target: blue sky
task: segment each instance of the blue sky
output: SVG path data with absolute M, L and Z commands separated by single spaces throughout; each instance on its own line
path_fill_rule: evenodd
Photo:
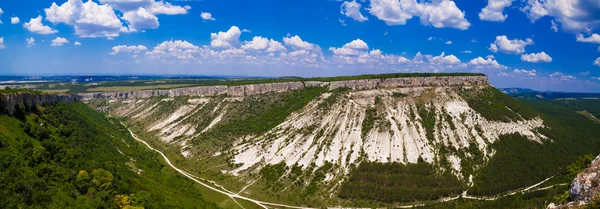
M 433 0 L 427 1 L 407 0 L 303 1 L 257 0 L 252 1 L 192 0 L 171 1 L 147 0 L 69 0 L 51 1 L 38 0 L 34 1 L 0 1 L 0 75 L 101 75 L 160 74 L 271 76 L 325 76 L 376 73 L 409 72 L 481 72 L 488 75 L 492 84 L 498 87 L 523 87 L 541 90 L 591 92 L 600 92 L 600 3 L 596 0 L 455 0 Z

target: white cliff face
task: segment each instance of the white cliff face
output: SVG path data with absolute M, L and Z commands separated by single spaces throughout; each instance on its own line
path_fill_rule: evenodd
M 224 172 L 236 176 L 240 176 L 259 171 L 265 166 L 281 163 L 285 163 L 289 166 L 297 165 L 305 170 L 318 168 L 329 162 L 333 164 L 335 169 L 331 169 L 325 180 L 330 181 L 348 175 L 352 166 L 358 165 L 364 161 L 384 162 L 415 163 L 421 160 L 449 170 L 464 181 L 468 181 L 468 176 L 463 176 L 463 158 L 458 155 L 472 156 L 464 151 L 473 146 L 481 152 L 485 161 L 495 153 L 489 146 L 505 134 L 518 133 L 541 144 L 550 139 L 534 131 L 543 126 L 543 121 L 539 118 L 509 122 L 489 121 L 470 107 L 466 101 L 459 95 L 456 87 L 431 87 L 381 88 L 382 84 L 365 84 L 367 86 L 376 85 L 377 89 L 346 91 L 337 96 L 335 101 L 326 108 L 321 107 L 326 100 L 338 93 L 332 92 L 324 93 L 300 110 L 289 115 L 285 121 L 263 135 L 244 136 L 231 143 L 231 149 L 225 150 L 230 162 L 238 166 Z M 140 99 L 120 100 L 113 103 L 115 113 L 143 126 L 144 130 L 157 132 L 157 137 L 165 143 L 173 144 L 181 147 L 182 154 L 187 158 L 195 156 L 190 142 L 220 124 L 227 123 L 226 117 L 236 117 L 229 114 L 234 111 L 231 104 L 244 100 L 243 95 L 234 97 L 211 97 L 191 98 L 179 97 L 164 99 Z M 435 123 L 429 131 L 425 126 L 419 112 L 419 108 L 425 108 L 433 113 L 429 116 L 435 119 Z M 372 109 L 376 110 L 376 122 L 372 129 L 368 130 L 362 125 Z M 442 147 L 450 148 L 457 153 L 440 153 Z M 216 151 L 209 156 L 221 156 L 221 151 Z M 447 162 L 448 166 L 442 167 L 441 161 Z M 166 106 L 171 107 L 168 111 L 160 108 Z
M 380 162 L 416 163 L 420 158 L 429 163 L 434 163 L 444 156 L 450 163 L 450 167 L 460 178 L 461 163 L 459 158 L 453 155 L 439 156 L 439 146 L 454 147 L 457 151 L 474 144 L 487 157 L 493 155 L 487 147 L 504 134 L 519 133 L 541 144 L 546 137 L 533 131 L 537 128 L 543 127 L 543 121 L 538 118 L 507 123 L 487 120 L 475 111 L 450 88 L 438 88 L 434 96 L 429 102 L 422 104 L 413 97 L 397 98 L 390 96 L 394 92 L 403 92 L 416 95 L 422 94 L 427 88 L 403 89 L 371 90 L 351 93 L 333 105 L 330 111 L 324 114 L 316 108 L 323 99 L 314 101 L 302 110 L 294 114 L 267 135 L 256 137 L 252 141 L 233 147 L 236 152 L 232 162 L 242 165 L 230 172 L 235 175 L 252 168 L 258 170 L 265 165 L 283 162 L 290 166 L 297 164 L 305 168 L 312 163 L 321 166 L 327 161 L 339 166 L 343 174 L 348 172 L 351 165 L 360 163 L 360 156 L 362 152 L 366 160 Z M 417 105 L 429 105 L 435 112 L 434 140 L 426 138 L 427 134 L 417 110 Z M 361 135 L 362 125 L 367 109 L 376 106 L 380 109 L 379 114 L 384 125 L 370 130 L 364 139 Z M 309 133 L 303 131 L 306 127 L 318 127 Z M 375 97 L 379 97 L 381 104 L 375 105 Z M 270 139 L 273 135 L 277 136 L 274 140 Z M 451 120 L 452 125 L 446 120 Z

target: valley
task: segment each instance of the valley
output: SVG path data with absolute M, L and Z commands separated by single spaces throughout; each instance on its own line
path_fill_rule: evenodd
M 499 91 L 487 83 L 487 77 L 476 74 L 406 76 L 401 73 L 345 78 L 329 78 L 271 83 L 265 82 L 226 86 L 203 86 L 169 89 L 98 93 L 54 94 L 12 90 L 3 94 L 2 101 L 10 107 L 5 110 L 8 114 L 18 114 L 22 111 L 64 102 L 78 104 L 82 102 L 106 116 L 130 138 L 136 140 L 150 152 L 156 152 L 164 165 L 199 188 L 202 197 L 222 208 L 280 208 L 360 207 L 487 208 L 544 207 L 567 189 L 569 182 L 565 168 L 581 155 L 596 154 L 600 144 L 597 131 L 600 125 L 591 119 L 596 118 L 595 100 L 555 101 L 517 100 Z M 136 164 L 126 163 L 135 172 Z

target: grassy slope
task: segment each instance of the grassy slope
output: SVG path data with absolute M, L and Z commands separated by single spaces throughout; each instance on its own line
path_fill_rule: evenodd
M 162 163 L 158 155 L 133 140 L 116 120 L 109 119 L 82 103 L 69 104 L 61 103 L 51 106 L 38 108 L 29 112 L 21 111 L 12 116 L 0 113 L 0 186 L 0 208 L 114 208 L 118 206 L 115 198 L 119 195 L 128 195 L 131 205 L 149 208 L 218 208 L 215 204 L 207 202 L 201 195 L 199 186 L 180 175 Z M 136 168 L 142 170 L 140 174 L 135 173 Z M 83 174 L 83 170 L 87 171 L 89 177 Z M 112 180 L 101 177 L 112 176 Z

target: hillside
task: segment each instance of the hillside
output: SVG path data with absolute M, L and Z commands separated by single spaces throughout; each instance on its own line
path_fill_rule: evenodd
M 383 78 L 356 80 L 331 79 L 322 83 L 302 82 L 295 88 L 276 88 L 277 84 L 290 87 L 286 83 L 268 84 L 249 84 L 225 87 L 223 91 L 188 91 L 170 90 L 165 94 L 138 96 L 138 92 L 108 94 L 89 100 L 88 104 L 125 120 L 135 133 L 163 151 L 180 167 L 192 173 L 215 181 L 226 188 L 252 198 L 301 206 L 379 206 L 404 205 L 467 194 L 485 196 L 502 194 L 532 185 L 564 171 L 564 167 L 583 154 L 596 154 L 600 145 L 597 130 L 599 126 L 578 113 L 574 115 L 547 105 L 527 104 L 512 98 L 488 85 L 486 76 L 449 76 L 436 77 Z M 207 94 L 193 92 L 213 92 Z
M 29 103 L 29 105 L 16 104 L 14 114 L 9 114 L 5 101 L 0 102 L 0 186 L 0 208 L 219 208 L 215 204 L 206 200 L 198 186 L 193 182 L 184 178 L 165 165 L 157 155 L 132 139 L 126 130 L 116 120 L 94 110 L 80 102 L 68 103 L 64 102 L 39 104 Z M 18 98 L 4 93 L 3 98 Z M 19 98 L 29 97 L 22 91 Z

